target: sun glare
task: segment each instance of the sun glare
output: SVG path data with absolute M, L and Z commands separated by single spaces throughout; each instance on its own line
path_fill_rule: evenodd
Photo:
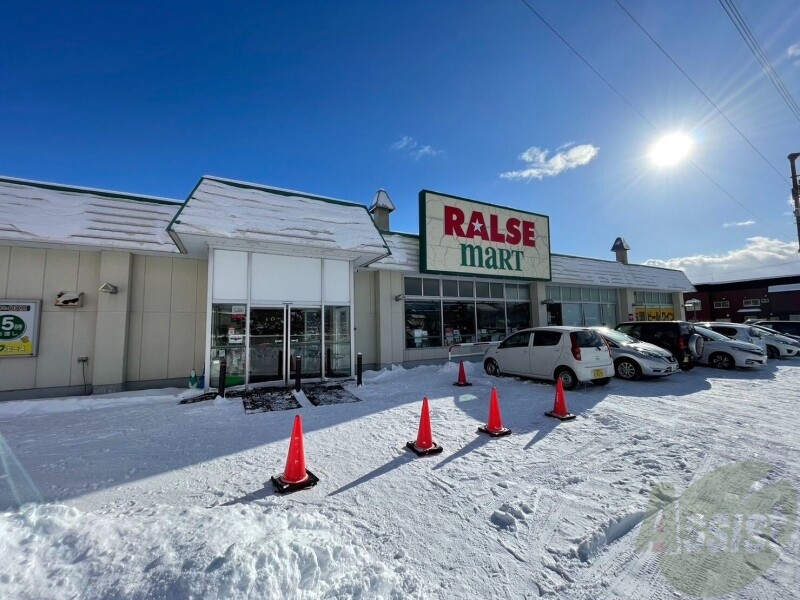
M 687 135 L 680 133 L 674 133 L 661 138 L 652 149 L 649 156 L 654 163 L 659 166 L 669 166 L 678 163 L 688 155 L 692 145 L 692 139 Z

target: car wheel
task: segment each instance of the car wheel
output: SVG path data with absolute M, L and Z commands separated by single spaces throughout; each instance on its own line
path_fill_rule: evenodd
M 780 352 L 776 347 L 772 346 L 767 346 L 767 354 L 769 359 L 776 359 L 780 358 Z
M 713 367 L 721 369 L 729 370 L 734 368 L 735 362 L 732 356 L 725 353 L 720 352 L 712 354 L 709 358 L 709 362 Z
M 615 364 L 615 370 L 617 377 L 627 380 L 634 380 L 641 377 L 641 370 L 638 364 L 634 361 L 627 359 L 620 359 Z
M 700 358 L 703 353 L 704 341 L 703 337 L 695 333 L 690 336 L 688 346 L 690 352 L 694 358 Z
M 605 378 L 600 378 L 591 380 L 592 384 L 598 386 L 603 386 L 607 385 L 610 381 L 610 377 L 603 377 Z
M 576 388 L 579 382 L 576 375 L 571 369 L 564 367 L 557 371 L 556 378 L 561 380 L 562 385 L 563 389 L 568 390 L 572 390 Z
M 485 362 L 484 367 L 487 374 L 491 376 L 500 377 L 501 373 L 498 363 L 493 359 L 487 359 Z

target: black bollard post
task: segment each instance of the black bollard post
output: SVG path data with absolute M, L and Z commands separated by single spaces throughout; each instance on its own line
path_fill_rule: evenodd
M 219 378 L 218 389 L 218 395 L 224 398 L 226 389 L 227 361 L 225 357 L 221 357 L 220 360 Z
M 362 353 L 358 352 L 357 355 L 357 387 L 361 387 L 363 385 L 362 376 L 362 370 L 363 364 L 362 357 Z
M 301 392 L 301 364 L 302 360 L 301 355 L 296 355 L 295 372 L 295 392 Z

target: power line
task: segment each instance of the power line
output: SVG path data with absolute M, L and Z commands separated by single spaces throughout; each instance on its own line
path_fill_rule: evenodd
M 797 120 L 800 121 L 800 108 L 775 71 L 755 36 L 741 13 L 740 13 L 732 0 L 718 0 L 730 19 L 754 55 L 761 65 L 766 74 Z
M 636 18 L 623 6 L 619 0 L 614 0 L 620 9 L 627 15 L 677 69 L 728 123 L 739 135 L 762 159 L 780 178 L 782 183 L 786 183 L 787 177 L 779 171 L 731 120 L 727 116 L 721 109 L 698 85 L 688 74 L 654 38 Z
M 575 48 L 540 14 L 530 5 L 528 0 L 520 0 L 524 5 L 598 77 L 602 81 L 630 108 L 646 123 L 655 131 L 658 132 L 656 126 L 646 117 L 615 87 Z M 746 206 L 736 198 L 698 165 L 689 159 L 690 164 L 724 194 L 743 209 L 755 217 L 761 222 L 771 227 L 774 231 L 779 232 L 778 228 Z

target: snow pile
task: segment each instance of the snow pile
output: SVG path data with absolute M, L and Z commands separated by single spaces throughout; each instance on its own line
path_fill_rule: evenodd
M 0 563 L 0 580 L 4 598 L 276 598 L 285 597 L 308 598 L 411 598 L 419 592 L 417 576 L 401 567 L 394 570 L 371 557 L 354 532 L 345 530 L 321 512 L 296 514 L 277 506 L 252 506 L 243 504 L 212 508 L 159 506 L 143 508 L 132 502 L 120 510 L 86 513 L 64 505 L 25 506 L 20 512 L 0 514 L 0 535 L 3 559 Z
M 762 369 L 726 371 L 700 368 L 658 379 L 590 386 L 565 393 L 569 411 L 578 418 L 564 423 L 543 416 L 554 404 L 553 383 L 484 375 L 477 363 L 463 363 L 471 387 L 457 387 L 458 360 L 447 364 L 366 372 L 363 387 L 347 381 L 343 387 L 361 401 L 315 406 L 300 391 L 301 409 L 245 413 L 241 399 L 217 399 L 180 405 L 179 400 L 198 393 L 181 390 L 0 404 L 0 583 L 2 600 L 149 598 L 432 598 L 451 600 L 473 597 L 664 598 L 682 595 L 662 573 L 657 553 L 636 551 L 642 518 L 652 491 L 666 484 L 679 496 L 703 476 L 739 461 L 763 461 L 775 467 L 771 477 L 800 489 L 800 360 L 772 361 Z M 799 588 L 800 532 L 796 530 L 767 571 L 732 596 L 793 600 Z M 320 478 L 316 487 L 284 496 L 275 495 L 268 478 L 283 472 L 295 415 L 302 417 L 307 468 Z M 440 455 L 418 458 L 404 447 L 417 434 L 423 397 L 429 399 L 433 440 L 444 448 Z M 497 390 L 503 423 L 513 434 L 497 439 L 476 432 L 487 420 L 492 387 Z

